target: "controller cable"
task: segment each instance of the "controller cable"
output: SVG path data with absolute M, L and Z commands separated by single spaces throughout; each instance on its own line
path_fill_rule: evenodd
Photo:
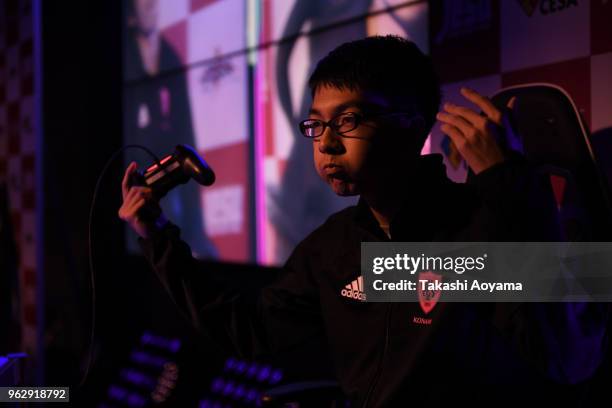
M 159 158 L 150 150 L 144 146 L 136 144 L 130 144 L 122 147 L 113 153 L 104 166 L 97 180 L 94 190 L 89 212 L 88 231 L 88 243 L 89 265 L 91 288 L 91 328 L 88 349 L 86 353 L 86 363 L 84 372 L 78 386 L 80 388 L 84 385 L 89 375 L 92 363 L 95 337 L 96 313 L 96 296 L 93 244 L 92 236 L 93 226 L 93 220 L 94 210 L 102 180 L 110 167 L 123 152 L 128 149 L 134 148 L 143 150 L 150 155 L 158 166 L 162 168 Z

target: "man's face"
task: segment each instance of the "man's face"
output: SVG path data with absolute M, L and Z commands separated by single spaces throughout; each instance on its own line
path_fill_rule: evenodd
M 322 179 L 340 196 L 348 196 L 360 194 L 376 189 L 381 183 L 390 184 L 397 168 L 406 165 L 398 162 L 394 157 L 402 157 L 405 162 L 415 155 L 409 152 L 401 141 L 411 136 L 404 134 L 394 134 L 398 129 L 393 130 L 372 112 L 389 112 L 391 104 L 385 97 L 356 90 L 339 89 L 327 86 L 319 86 L 315 92 L 309 118 L 329 121 L 341 113 L 352 112 L 366 116 L 356 129 L 342 135 L 336 134 L 330 127 L 326 127 L 324 134 L 312 140 L 315 168 Z M 397 154 L 398 149 L 404 149 L 401 155 Z

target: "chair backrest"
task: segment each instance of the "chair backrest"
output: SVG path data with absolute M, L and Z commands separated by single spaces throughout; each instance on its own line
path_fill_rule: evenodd
M 502 140 L 503 148 L 519 151 L 545 175 L 550 181 L 559 212 L 559 218 L 566 239 L 570 241 L 609 241 L 612 236 L 612 213 L 609 190 L 592 149 L 588 130 L 570 95 L 562 88 L 554 84 L 540 83 L 532 83 L 504 88 L 492 96 L 491 100 L 499 109 L 504 109 L 511 98 L 516 97 L 518 102 L 511 122 L 518 140 Z

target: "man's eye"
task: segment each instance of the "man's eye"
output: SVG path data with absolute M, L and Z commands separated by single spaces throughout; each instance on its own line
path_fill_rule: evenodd
M 336 125 L 339 126 L 344 126 L 351 125 L 355 123 L 355 116 L 353 115 L 343 115 L 336 120 Z
M 309 120 L 311 121 L 306 121 L 302 123 L 302 131 L 305 136 L 310 137 L 317 137 L 319 132 L 320 132 L 322 125 L 320 121 L 316 120 Z

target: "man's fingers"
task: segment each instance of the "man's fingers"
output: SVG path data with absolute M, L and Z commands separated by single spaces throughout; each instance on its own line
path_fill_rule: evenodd
M 129 178 L 130 174 L 134 171 L 137 166 L 136 162 L 131 162 L 126 169 L 122 180 L 122 187 L 126 193 L 129 188 Z
M 145 203 L 147 201 L 143 198 L 139 198 L 130 206 L 129 211 L 130 213 L 136 215 L 136 214 Z
M 132 201 L 138 192 L 138 190 L 136 187 L 132 187 L 128 189 L 127 193 L 124 198 L 124 202 L 127 202 L 125 203 Z
M 145 199 L 141 197 L 136 197 L 131 201 L 126 203 L 120 208 L 119 213 L 120 218 L 127 220 L 132 218 L 136 216 L 136 214 L 141 207 L 146 203 Z
M 136 162 L 131 162 L 126 169 L 122 181 L 122 190 L 123 198 L 125 199 L 128 193 L 129 189 L 129 178 L 131 173 L 135 170 L 137 166 Z
M 128 209 L 132 208 L 135 202 L 141 199 L 146 201 L 151 200 L 153 195 L 151 188 L 135 186 L 130 188 L 124 200 L 122 207 Z
M 472 124 L 462 117 L 441 112 L 437 114 L 437 119 L 444 123 L 451 125 L 461 131 L 464 137 L 468 137 L 468 135 L 472 134 L 474 130 Z
M 456 127 L 445 123 L 441 125 L 440 129 L 447 135 L 449 136 L 451 140 L 460 151 L 465 144 L 466 140 L 462 132 Z
M 135 187 L 130 188 L 129 192 L 128 193 L 128 198 L 133 200 L 136 198 L 151 198 L 152 196 L 152 189 L 147 187 L 133 186 Z
M 461 90 L 461 94 L 469 100 L 478 106 L 485 114 L 489 119 L 498 124 L 501 124 L 502 114 L 493 104 L 489 99 L 481 95 L 475 91 L 468 88 L 463 87 Z
M 473 110 L 469 108 L 453 104 L 448 102 L 444 104 L 444 109 L 448 112 L 452 114 L 464 117 L 466 120 L 476 127 L 482 127 L 486 119 L 482 116 Z
M 506 106 L 507 106 L 507 108 L 513 111 L 516 109 L 517 105 L 517 97 L 515 96 L 513 96 L 508 102 Z

